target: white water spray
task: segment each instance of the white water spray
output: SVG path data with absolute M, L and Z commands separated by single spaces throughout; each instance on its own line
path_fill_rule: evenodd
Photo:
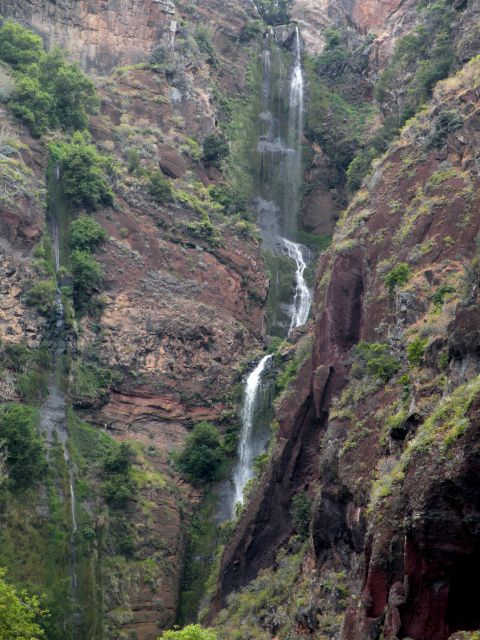
M 295 282 L 295 292 L 291 307 L 291 320 L 288 335 L 290 335 L 295 328 L 302 326 L 307 322 L 310 310 L 312 298 L 311 292 L 307 285 L 304 276 L 307 266 L 303 253 L 309 250 L 305 247 L 285 238 L 281 238 L 281 243 L 287 256 L 296 263 Z
M 253 465 L 256 453 L 253 449 L 252 444 L 252 432 L 254 424 L 255 412 L 262 381 L 262 376 L 273 356 L 268 355 L 263 357 L 255 368 L 249 375 L 246 381 L 243 406 L 241 416 L 241 432 L 238 450 L 238 458 L 233 477 L 234 485 L 234 492 L 233 509 L 238 502 L 243 504 L 243 490 L 248 481 L 253 477 Z
M 299 193 L 302 177 L 302 141 L 304 121 L 304 79 L 302 67 L 300 34 L 296 27 L 294 37 L 294 61 L 289 81 L 287 131 L 281 124 L 281 113 L 276 109 L 275 100 L 282 90 L 279 86 L 275 92 L 272 86 L 272 60 L 271 43 L 275 35 L 270 30 L 265 36 L 265 44 L 262 57 L 263 73 L 263 110 L 259 117 L 263 130 L 257 145 L 257 151 L 260 157 L 260 179 L 257 203 L 258 221 L 261 227 L 264 242 L 275 251 L 287 256 L 295 265 L 295 289 L 289 311 L 288 336 L 296 328 L 307 323 L 311 305 L 312 296 L 305 280 L 309 249 L 283 236 L 296 233 Z M 233 476 L 233 496 L 229 495 L 228 502 L 231 506 L 231 516 L 235 515 L 236 503 L 243 503 L 243 491 L 246 484 L 254 475 L 254 458 L 263 450 L 259 447 L 259 434 L 263 426 L 260 420 L 260 409 L 265 408 L 265 394 L 269 384 L 264 375 L 272 356 L 268 355 L 263 357 L 246 381 L 241 419 L 241 428 L 238 457 Z

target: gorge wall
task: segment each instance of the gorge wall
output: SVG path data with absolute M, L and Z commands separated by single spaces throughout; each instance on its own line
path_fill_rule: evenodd
M 480 627 L 475 597 L 480 562 L 478 396 L 479 351 L 478 268 L 480 104 L 479 5 L 476 0 L 441 4 L 451 18 L 452 65 L 406 126 L 385 140 L 360 188 L 349 191 L 345 169 L 397 108 L 406 104 L 417 61 L 395 66 L 395 45 L 423 22 L 419 2 L 342 2 L 294 0 L 290 10 L 301 31 L 309 100 L 304 144 L 306 164 L 302 220 L 305 230 L 327 237 L 338 220 L 330 247 L 321 255 L 317 270 L 311 323 L 279 348 L 275 367 L 291 367 L 276 404 L 277 428 L 274 445 L 235 523 L 222 530 L 218 572 L 206 617 L 222 640 L 288 638 L 462 640 Z M 264 30 L 254 3 L 209 1 L 14 2 L 0 2 L 0 13 L 32 28 L 50 46 L 61 45 L 96 78 L 101 103 L 88 128 L 98 148 L 116 159 L 111 178 L 116 204 L 94 213 L 109 237 L 97 255 L 104 274 L 98 309 L 69 319 L 66 393 L 73 455 L 79 476 L 79 509 L 83 539 L 78 543 L 84 638 L 153 638 L 176 621 L 190 523 L 203 495 L 172 468 L 171 457 L 198 422 L 212 421 L 224 436 L 236 427 L 235 395 L 242 369 L 268 340 L 265 318 L 270 275 L 250 218 L 229 217 L 208 189 L 227 183 L 249 193 L 252 106 L 261 94 L 258 65 Z M 26 404 L 23 382 L 32 361 L 52 339 L 53 315 L 28 302 L 31 283 L 45 278 L 39 263 L 48 253 L 46 209 L 53 199 L 64 220 L 72 213 L 45 178 L 49 166 L 48 139 L 34 140 L 3 106 L 0 115 L 4 180 L 0 185 L 1 361 L 0 400 Z M 64 511 L 68 502 L 65 468 L 55 457 L 54 480 L 22 498 L 12 497 L 1 513 L 0 561 L 19 585 L 47 586 L 59 638 L 62 618 L 55 610 L 65 594 L 51 591 L 51 564 L 33 567 L 31 548 L 48 563 L 69 567 L 69 516 L 54 510 L 52 482 Z M 110 509 L 100 488 L 104 478 L 98 456 L 104 437 L 133 445 L 132 467 L 139 493 L 121 514 Z M 229 140 L 231 159 L 226 165 L 204 160 L 201 145 L 207 136 L 222 132 Z M 170 203 L 156 202 L 149 188 L 147 171 L 160 171 L 174 190 Z M 385 68 L 397 76 L 379 108 L 374 90 Z M 62 524 L 55 529 L 61 558 L 42 545 L 54 514 Z M 68 222 L 62 226 L 62 258 L 68 272 Z M 292 30 L 276 27 L 276 40 L 288 50 Z M 31 401 L 39 410 L 44 397 Z

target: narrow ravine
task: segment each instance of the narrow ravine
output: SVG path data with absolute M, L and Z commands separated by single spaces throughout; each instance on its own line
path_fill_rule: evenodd
M 278 105 L 279 98 L 286 94 L 282 85 L 282 61 L 273 74 L 272 51 L 275 35 L 273 29 L 266 32 L 262 57 L 263 75 L 262 90 L 263 96 L 262 111 L 258 116 L 261 134 L 257 146 L 260 163 L 257 204 L 258 220 L 261 227 L 264 245 L 277 254 L 284 255 L 295 265 L 294 288 L 291 302 L 287 310 L 288 322 L 283 329 L 284 337 L 289 337 L 294 330 L 307 322 L 310 310 L 312 297 L 304 276 L 310 254 L 308 249 L 292 239 L 298 228 L 297 216 L 300 202 L 300 188 L 302 177 L 302 141 L 304 117 L 304 81 L 301 57 L 301 43 L 297 26 L 293 35 L 293 49 L 294 59 L 288 80 L 288 105 Z M 246 378 L 244 386 L 238 454 L 233 473 L 233 488 L 227 513 L 234 517 L 238 505 L 243 503 L 245 486 L 253 478 L 255 458 L 264 451 L 269 439 L 268 426 L 265 422 L 270 420 L 270 412 L 266 410 L 265 403 L 272 402 L 271 386 L 273 382 L 266 377 L 273 355 L 265 355 Z

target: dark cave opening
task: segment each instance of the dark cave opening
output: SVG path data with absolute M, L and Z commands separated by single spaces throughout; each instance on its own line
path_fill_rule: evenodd
M 474 553 L 467 555 L 457 560 L 447 571 L 448 577 L 450 584 L 446 620 L 451 633 L 462 630 L 468 631 L 475 630 L 480 628 L 480 606 L 478 594 L 478 583 L 480 572 L 480 549 Z

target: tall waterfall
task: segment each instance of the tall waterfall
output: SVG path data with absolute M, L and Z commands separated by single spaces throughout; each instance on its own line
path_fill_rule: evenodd
M 55 300 L 56 320 L 53 341 L 54 367 L 49 379 L 48 390 L 48 396 L 41 408 L 40 415 L 40 429 L 45 437 L 48 449 L 57 443 L 61 445 L 68 475 L 69 495 L 64 498 L 70 502 L 71 529 L 70 536 L 70 568 L 72 600 L 74 607 L 74 614 L 72 622 L 72 636 L 75 640 L 78 636 L 78 630 L 82 623 L 82 619 L 78 605 L 78 565 L 76 536 L 77 532 L 76 500 L 75 485 L 75 469 L 68 450 L 68 434 L 66 404 L 64 394 L 59 383 L 59 372 L 65 347 L 64 335 L 65 331 L 65 313 L 59 284 L 61 263 L 60 248 L 60 237 L 57 212 L 51 208 L 49 212 L 53 254 L 57 281 L 57 288 Z M 59 181 L 59 173 L 57 168 L 55 179 Z
M 301 44 L 299 30 L 295 28 L 293 48 L 294 60 L 287 82 L 289 86 L 282 86 L 282 66 L 280 62 L 276 76 L 272 70 L 272 43 L 274 36 L 272 29 L 266 33 L 262 58 L 263 72 L 262 96 L 263 100 L 262 111 L 259 115 L 260 135 L 257 146 L 259 161 L 259 176 L 257 204 L 258 221 L 266 248 L 291 260 L 295 267 L 295 272 L 291 302 L 288 306 L 288 322 L 284 328 L 284 335 L 289 336 L 294 329 L 305 324 L 308 319 L 312 297 L 304 276 L 310 254 L 309 250 L 290 238 L 296 233 L 302 174 L 302 141 L 304 117 L 304 79 L 301 60 Z M 265 377 L 272 355 L 263 357 L 247 378 L 245 383 L 237 461 L 233 475 L 233 490 L 230 502 L 230 515 L 234 515 L 237 503 L 243 503 L 243 489 L 254 474 L 254 461 L 268 443 L 268 424 L 272 414 L 267 409 L 267 402 L 271 411 L 272 382 Z M 288 110 L 285 118 L 285 106 L 279 98 L 288 94 Z

